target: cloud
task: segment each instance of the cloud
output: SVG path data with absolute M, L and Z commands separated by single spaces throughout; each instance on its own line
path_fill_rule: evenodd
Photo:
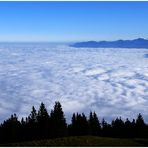
M 88 48 L 79 49 L 68 47 L 64 45 L 36 44 L 0 44 L 0 107 L 1 113 L 0 120 L 3 120 L 11 114 L 15 112 L 20 116 L 27 116 L 30 112 L 33 104 L 37 109 L 42 101 L 45 103 L 49 111 L 50 111 L 57 100 L 61 102 L 67 118 L 69 118 L 73 112 L 83 112 L 87 113 L 91 110 L 95 110 L 100 117 L 104 117 L 108 120 L 112 119 L 112 117 L 120 116 L 134 118 L 139 112 L 143 114 L 148 122 L 147 114 L 148 96 L 148 59 L 143 56 L 148 51 L 144 49 L 86 49 Z

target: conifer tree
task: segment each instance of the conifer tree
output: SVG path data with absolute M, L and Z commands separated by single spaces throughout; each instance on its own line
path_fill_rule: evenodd
M 145 123 L 143 118 L 141 114 L 138 114 L 136 121 L 136 125 L 137 127 L 141 127 L 145 126 Z
M 21 139 L 20 134 L 21 128 L 21 124 L 18 120 L 18 116 L 17 118 L 16 114 L 12 114 L 14 115 L 11 115 L 11 117 L 5 121 L 4 122 L 2 125 L 3 131 L 3 135 L 2 139 L 7 142 L 20 141 Z
M 40 138 L 48 138 L 50 134 L 50 128 L 49 119 L 49 115 L 45 106 L 44 103 L 41 103 L 39 110 L 38 109 L 37 120 L 38 134 L 37 134 L 40 140 Z
M 76 117 L 75 113 L 73 113 L 71 121 L 71 123 L 72 124 L 68 125 L 68 132 L 70 136 L 76 136 L 77 135 L 76 128 L 77 130 L 76 125 Z
M 60 103 L 61 102 L 55 102 L 54 108 L 55 109 L 51 110 L 50 117 L 51 129 L 52 133 L 51 131 L 53 137 L 62 137 L 67 135 L 67 127 L 66 120 L 64 116 L 64 111 L 63 113 L 62 107 Z
M 33 105 L 32 110 L 30 116 L 30 122 L 32 123 L 36 123 L 37 121 L 37 113 L 35 107 Z
M 113 133 L 115 137 L 123 137 L 124 135 L 124 123 L 121 118 L 120 116 L 120 118 L 116 118 L 113 122 L 112 120 L 112 126 L 114 133 Z
M 74 113 L 72 117 L 71 130 L 72 131 L 71 135 L 76 136 L 80 136 L 89 134 L 88 133 L 88 122 L 86 117 L 84 113 L 80 114 L 77 113 L 77 114 Z
M 100 123 L 97 116 L 95 112 L 94 113 L 90 112 L 89 119 L 89 134 L 92 135 L 100 135 L 101 127 Z
M 145 137 L 146 134 L 144 134 L 146 129 L 145 130 L 146 126 L 146 125 L 143 118 L 141 114 L 138 114 L 135 125 L 136 135 L 138 137 Z
M 28 134 L 28 138 L 31 140 L 33 140 L 37 138 L 38 132 L 37 133 L 38 129 L 37 125 L 38 127 L 37 122 L 37 113 L 35 108 L 33 105 L 32 110 L 28 118 L 28 122 L 25 129 L 29 131 L 28 132 L 26 135 Z M 24 131 L 25 133 L 27 132 L 25 131 Z
M 44 103 L 41 103 L 37 116 L 37 119 L 39 123 L 44 124 L 45 122 L 49 120 L 49 115 L 45 106 Z
M 104 117 L 102 120 L 101 126 L 102 124 L 102 136 L 108 136 L 112 135 L 112 130 L 111 125 L 106 122 L 108 121 L 105 121 Z

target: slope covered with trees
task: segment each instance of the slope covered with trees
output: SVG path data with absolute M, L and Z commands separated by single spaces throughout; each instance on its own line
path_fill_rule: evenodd
M 19 142 L 23 141 L 38 140 L 58 138 L 64 137 L 75 136 L 97 136 L 105 137 L 128 138 L 148 138 L 148 126 L 145 122 L 141 114 L 140 113 L 135 120 L 134 118 L 131 122 L 128 118 L 124 121 L 121 117 L 119 118 L 114 119 L 111 123 L 106 123 L 108 122 L 103 119 L 101 122 L 100 120 L 95 112 L 90 112 L 89 116 L 87 118 L 84 113 L 80 114 L 75 112 L 72 116 L 71 123 L 67 125 L 66 120 L 60 102 L 55 102 L 55 104 L 53 109 L 49 114 L 46 108 L 44 103 L 41 103 L 38 112 L 33 105 L 30 115 L 24 119 L 23 117 L 20 122 L 16 114 L 11 115 L 11 117 L 3 122 L 0 126 L 0 142 L 1 144 L 6 143 Z

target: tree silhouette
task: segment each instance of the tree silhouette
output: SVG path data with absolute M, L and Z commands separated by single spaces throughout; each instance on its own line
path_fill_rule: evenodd
M 36 110 L 34 106 L 33 105 L 32 110 L 27 120 L 28 120 L 27 123 L 25 130 L 27 130 L 28 131 L 27 136 L 28 134 L 28 138 L 32 140 L 37 138 L 38 136 L 38 129 L 37 125 L 38 127 L 37 120 L 38 116 Z M 43 113 L 42 111 L 41 115 Z M 41 116 L 40 117 L 41 119 Z
M 34 124 L 35 123 L 37 122 L 37 113 L 35 107 L 33 105 L 32 110 L 30 116 L 29 114 L 30 120 L 29 122 Z M 47 111 L 45 110 L 44 112 L 43 106 L 39 114 L 41 114 L 39 115 L 44 114 L 42 113 Z M 44 108 L 45 108 L 45 107 L 44 106 Z
M 44 124 L 47 120 L 48 122 L 49 116 L 47 110 L 43 102 L 42 102 L 39 109 L 37 116 L 37 119 L 39 123 Z
M 48 138 L 50 133 L 50 130 L 49 125 L 50 127 L 49 120 L 49 115 L 45 106 L 44 103 L 41 103 L 37 116 L 37 120 L 38 132 L 39 139 L 42 138 L 40 139 L 47 138 Z M 34 115 L 33 113 L 32 115 Z
M 23 119 L 25 118 L 22 118 L 20 124 L 21 122 L 21 140 L 23 141 L 28 139 L 29 140 L 31 136 L 29 136 L 29 131 L 28 130 L 30 129 L 27 129 L 27 125 L 25 120 Z
M 136 121 L 136 126 L 139 127 L 144 127 L 145 125 L 144 119 L 143 118 L 141 114 L 138 114 Z
M 146 125 L 143 118 L 141 114 L 138 114 L 135 125 L 136 135 L 136 136 L 145 137 L 145 133 L 144 135 L 145 131 Z
M 5 141 L 8 142 L 19 141 L 21 137 L 20 138 L 21 124 L 18 120 L 18 116 L 17 118 L 16 114 L 13 115 L 11 115 L 11 117 L 2 123 L 4 124 L 0 125 L 2 126 L 2 130 L 3 134 L 2 137 L 4 143 Z
M 52 137 L 62 137 L 67 135 L 67 127 L 66 120 L 64 116 L 64 111 L 63 113 L 62 107 L 60 103 L 61 102 L 55 102 L 54 108 L 55 109 L 51 110 L 50 117 L 51 129 Z
M 148 126 L 145 122 L 141 114 L 137 115 L 136 121 L 134 118 L 131 122 L 128 118 L 124 121 L 120 118 L 116 118 L 115 120 L 112 120 L 111 124 L 107 123 L 108 122 L 103 119 L 101 125 L 100 123 L 96 113 L 92 113 L 91 111 L 88 120 L 84 113 L 80 114 L 79 113 L 75 114 L 75 113 L 72 115 L 71 124 L 69 124 L 67 129 L 67 124 L 64 115 L 60 102 L 55 102 L 54 108 L 52 109 L 50 113 L 50 117 L 46 109 L 45 104 L 41 103 L 38 112 L 33 105 L 31 113 L 24 119 L 23 117 L 20 122 L 15 114 L 14 114 L 0 125 L 0 143 L 6 143 L 23 141 L 34 140 L 52 138 L 54 138 L 66 136 L 81 136 L 85 135 L 102 136 L 124 138 L 148 138 Z M 68 133 L 67 131 L 68 128 Z
M 94 113 L 90 112 L 89 118 L 88 123 L 89 121 L 89 134 L 92 135 L 100 135 L 101 130 L 101 126 L 97 116 L 95 112 Z
M 88 122 L 86 116 L 85 117 L 84 113 L 80 114 L 76 113 L 78 114 L 73 114 L 72 118 L 72 122 L 70 126 L 71 131 L 71 135 L 78 136 L 87 135 L 88 133 Z
M 124 123 L 121 118 L 120 116 L 120 118 L 116 118 L 116 119 L 112 121 L 112 127 L 114 132 L 113 133 L 115 137 L 124 137 L 124 131 L 125 133 L 124 128 Z
M 113 136 L 112 131 L 111 125 L 106 122 L 104 118 L 102 120 L 101 126 L 102 124 L 102 134 L 101 132 L 102 136 Z
M 77 134 L 77 130 L 76 132 L 77 128 L 76 117 L 75 113 L 73 113 L 71 121 L 71 123 L 72 124 L 68 125 L 68 134 L 71 136 L 76 136 Z
M 124 133 L 125 135 L 123 136 L 130 138 L 134 137 L 133 131 L 134 133 L 132 126 L 133 126 L 131 121 L 129 121 L 128 117 L 125 122 Z

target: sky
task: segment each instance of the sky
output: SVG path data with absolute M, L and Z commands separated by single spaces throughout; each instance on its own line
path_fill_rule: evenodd
M 0 1 L 0 41 L 43 41 L 64 42 L 75 41 L 98 40 L 105 40 L 128 39 L 132 39 L 141 37 L 144 38 L 148 38 L 148 28 L 147 30 L 148 22 L 148 2 L 120 2 L 122 1 L 114 2 L 101 2 L 97 1 L 93 2 L 71 2 L 73 1 L 66 2 L 53 2 L 49 1 L 43 2 L 4 2 Z

